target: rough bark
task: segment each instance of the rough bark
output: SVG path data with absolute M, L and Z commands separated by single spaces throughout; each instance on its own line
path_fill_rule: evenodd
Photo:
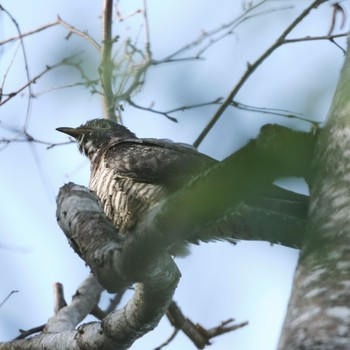
M 294 284 L 279 348 L 284 350 L 309 349 L 315 350 L 338 349 L 349 349 L 350 345 L 350 219 L 349 211 L 350 201 L 350 53 L 348 48 L 344 65 L 326 125 L 320 135 L 315 151 L 311 188 L 310 207 L 304 242 L 294 280 Z
M 60 226 L 66 234 L 75 250 L 89 265 L 103 286 L 112 290 L 136 282 L 136 289 L 132 298 L 123 309 L 112 312 L 100 322 L 87 323 L 75 328 L 80 321 L 96 306 L 100 294 L 103 289 L 92 275 L 78 292 L 71 305 L 65 307 L 49 320 L 43 333 L 29 339 L 21 340 L 0 344 L 0 349 L 112 349 L 117 350 L 128 349 L 133 342 L 156 326 L 171 302 L 180 274 L 173 260 L 166 254 L 158 254 L 156 258 L 144 265 L 141 251 L 138 259 L 134 261 L 128 260 L 129 265 L 126 269 L 121 265 L 124 247 L 119 238 L 113 226 L 104 215 L 98 201 L 97 197 L 85 188 L 70 183 L 62 188 L 58 197 L 58 207 L 57 214 Z M 128 271 L 126 280 L 124 271 Z

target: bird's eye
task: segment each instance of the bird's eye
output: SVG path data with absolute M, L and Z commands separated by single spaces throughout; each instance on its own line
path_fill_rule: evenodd
M 111 125 L 106 121 L 100 121 L 98 124 L 98 128 L 101 129 L 102 129 L 106 130 L 111 128 Z

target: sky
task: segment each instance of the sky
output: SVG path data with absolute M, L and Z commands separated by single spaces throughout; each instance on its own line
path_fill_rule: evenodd
M 36 143 L 12 142 L 5 147 L 0 143 L 0 250 L 0 302 L 13 290 L 18 290 L 0 309 L 0 341 L 8 340 L 18 335 L 18 329 L 28 329 L 44 323 L 53 313 L 52 284 L 62 282 L 68 302 L 89 271 L 71 248 L 56 222 L 56 196 L 60 187 L 69 181 L 88 186 L 89 165 L 73 144 L 50 148 Z M 214 339 L 210 348 L 214 350 L 233 348 L 238 350 L 275 349 L 285 314 L 299 251 L 262 242 L 240 242 L 236 246 L 222 241 L 191 247 L 192 255 L 176 261 L 183 276 L 174 297 L 187 317 L 209 329 L 232 317 L 238 322 L 250 321 L 247 327 Z M 271 1 L 263 8 L 276 10 L 244 22 L 235 32 L 206 51 L 203 60 L 195 60 L 152 67 L 147 74 L 145 85 L 133 98 L 138 104 L 163 110 L 210 101 L 228 94 L 243 73 L 248 62 L 252 62 L 264 52 L 310 1 Z M 307 118 L 321 122 L 326 118 L 343 59 L 343 52 L 330 42 L 321 41 L 285 45 L 264 62 L 244 86 L 236 98 L 241 102 L 255 106 L 283 109 L 301 113 Z M 33 86 L 34 97 L 29 112 L 28 133 L 37 139 L 54 144 L 68 140 L 54 129 L 63 126 L 75 126 L 102 115 L 100 98 L 81 87 L 60 88 L 80 81 L 80 75 L 73 69 L 66 67 L 48 73 Z M 244 1 L 221 0 L 220 5 L 210 0 L 185 2 L 170 0 L 162 3 L 148 0 L 151 47 L 155 59 L 161 59 L 199 37 L 201 33 L 221 26 L 241 14 Z M 57 16 L 99 40 L 101 3 L 97 1 L 37 0 L 31 2 L 4 0 L 0 4 L 13 15 L 24 33 L 56 20 Z M 257 135 L 260 127 L 267 123 L 278 123 L 302 130 L 309 130 L 309 124 L 285 118 L 229 109 L 199 147 L 200 151 L 221 161 Z M 80 37 L 72 36 L 67 40 L 67 29 L 57 26 L 24 39 L 31 77 L 73 53 L 83 60 L 88 73 L 96 77 L 97 52 Z M 166 138 L 192 144 L 217 108 L 213 106 L 176 113 L 179 123 L 174 123 L 161 116 L 125 106 L 124 123 L 140 137 Z M 17 43 L 0 47 L 0 75 L 6 91 L 15 91 L 27 81 L 22 54 Z M 28 90 L 0 107 L 0 139 L 12 137 L 23 127 L 27 117 Z M 316 10 L 290 36 L 326 35 L 330 26 L 332 11 L 329 3 Z M 165 317 L 156 329 L 135 343 L 131 349 L 154 349 L 171 334 L 172 330 Z M 143 18 L 138 15 L 114 26 L 114 34 L 136 38 L 141 48 L 144 42 Z M 16 34 L 15 27 L 4 13 L 0 13 L 0 41 Z M 195 348 L 181 333 L 166 349 L 170 350 Z M 120 9 L 124 15 L 143 7 L 141 2 L 120 0 Z M 299 180 L 283 183 L 297 191 L 306 192 L 306 187 Z M 101 303 L 107 304 L 109 296 L 105 293 Z M 348 0 L 343 5 L 348 8 Z

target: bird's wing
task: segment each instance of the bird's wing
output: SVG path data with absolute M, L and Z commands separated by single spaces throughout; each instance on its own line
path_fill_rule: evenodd
M 177 188 L 192 175 L 196 174 L 215 164 L 217 161 L 197 151 L 189 145 L 171 142 L 167 140 L 149 139 L 136 139 L 119 142 L 109 147 L 105 153 L 105 161 L 107 165 L 115 169 L 118 176 L 130 178 L 140 182 L 149 183 L 160 184 L 170 188 Z

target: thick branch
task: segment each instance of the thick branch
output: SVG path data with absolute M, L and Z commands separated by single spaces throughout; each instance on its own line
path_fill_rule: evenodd
M 91 276 L 78 292 L 71 305 L 64 307 L 53 317 L 48 321 L 44 333 L 26 340 L 21 340 L 0 344 L 0 349 L 86 349 L 128 349 L 134 341 L 155 327 L 168 308 L 180 276 L 178 269 L 168 254 L 159 254 L 145 266 L 142 259 L 144 252 L 140 252 L 139 259 L 129 262 L 127 279 L 120 263 L 123 259 L 124 246 L 115 231 L 113 226 L 104 215 L 96 196 L 86 189 L 76 185 L 68 184 L 61 189 L 58 198 L 58 209 L 57 214 L 60 226 L 65 232 L 75 250 L 89 265 L 101 283 L 110 290 L 115 290 L 134 281 L 138 281 L 133 297 L 123 309 L 112 312 L 100 322 L 83 324 L 76 331 L 75 326 L 95 307 L 102 288 L 98 282 Z
M 349 95 L 350 87 L 350 52 L 348 48 L 345 62 L 334 98 L 327 123 L 321 132 L 315 151 L 315 156 L 313 164 L 313 175 L 310 188 L 311 192 L 310 207 L 307 228 L 298 266 L 295 275 L 293 289 L 279 349 L 283 350 L 308 349 L 331 349 L 344 350 L 349 348 L 350 330 L 350 293 L 349 286 L 350 264 L 350 218 L 349 214 L 350 202 L 350 121 L 349 117 L 350 105 Z

